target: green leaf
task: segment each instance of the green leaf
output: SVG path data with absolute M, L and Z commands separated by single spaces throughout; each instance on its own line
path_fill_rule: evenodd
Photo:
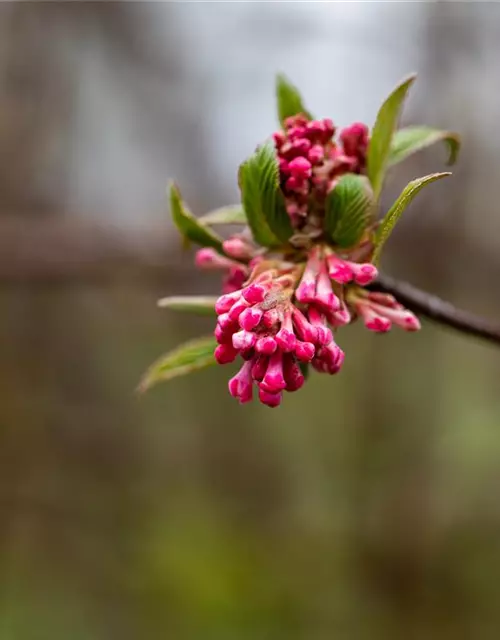
M 286 210 L 285 201 L 279 185 L 279 171 L 273 141 L 268 141 L 257 149 L 255 153 L 240 166 L 239 178 L 242 200 L 248 223 L 255 241 L 262 246 L 275 246 L 287 242 L 293 233 L 291 222 Z
M 378 200 L 382 186 L 385 171 L 389 158 L 392 139 L 404 100 L 410 87 L 415 80 L 416 76 L 414 73 L 401 82 L 391 93 L 382 105 L 378 113 L 375 124 L 372 131 L 368 149 L 367 160 L 367 172 L 372 185 L 376 200 Z
M 282 127 L 286 118 L 302 113 L 309 119 L 313 118 L 304 106 L 302 100 L 301 96 L 298 90 L 287 78 L 284 74 L 278 74 L 276 80 L 276 92 L 278 116 Z
M 198 221 L 203 224 L 209 226 L 223 224 L 246 224 L 247 222 L 244 210 L 241 205 L 232 205 L 220 208 L 212 211 L 198 218 Z
M 447 146 L 448 154 L 448 164 L 451 165 L 456 162 L 460 148 L 460 137 L 455 133 L 447 131 L 443 131 L 429 127 L 423 126 L 412 126 L 396 131 L 392 140 L 389 159 L 389 165 L 397 164 L 418 151 L 441 141 Z
M 378 262 L 382 248 L 395 226 L 404 211 L 421 189 L 428 184 L 452 174 L 449 172 L 436 173 L 411 181 L 405 188 L 382 220 L 375 234 L 375 249 L 372 261 L 376 264 Z
M 138 389 L 139 392 L 143 392 L 160 382 L 167 381 L 176 377 L 182 376 L 207 367 L 216 364 L 214 353 L 217 343 L 213 336 L 209 336 L 193 340 L 183 344 L 160 358 L 147 370 L 140 383 Z
M 178 187 L 173 183 L 170 186 L 170 203 L 171 213 L 175 224 L 184 238 L 204 247 L 212 247 L 222 253 L 222 240 L 219 236 L 199 222 L 184 204 Z
M 356 244 L 361 238 L 368 224 L 373 208 L 373 194 L 369 182 L 366 177 L 354 174 L 347 174 L 342 177 L 326 198 L 325 229 L 329 234 L 334 243 L 342 247 L 350 247 Z
M 178 311 L 184 311 L 194 313 L 201 315 L 215 315 L 215 304 L 218 297 L 210 296 L 174 296 L 170 297 L 166 297 L 158 300 L 157 305 L 162 308 L 166 308 Z

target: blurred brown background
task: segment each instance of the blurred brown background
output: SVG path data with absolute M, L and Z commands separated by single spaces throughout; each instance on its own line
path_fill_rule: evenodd
M 173 293 L 217 291 L 218 278 L 202 278 L 192 267 L 192 254 L 182 254 L 167 213 L 164 192 L 168 176 L 177 178 L 192 209 L 199 213 L 237 200 L 236 167 L 275 126 L 273 79 L 282 70 L 300 87 L 312 111 L 342 126 L 359 119 L 372 123 L 381 100 L 402 76 L 415 69 L 420 75 L 404 112 L 404 124 L 421 123 L 460 131 L 464 149 L 453 178 L 430 187 L 410 209 L 385 251 L 385 270 L 492 319 L 500 315 L 500 216 L 497 203 L 500 166 L 500 5 L 492 3 L 101 3 L 5 3 L 0 8 L 0 640 L 111 640 L 172 638 L 176 640 L 481 639 L 500 636 L 500 350 L 427 323 L 419 334 L 376 336 L 355 325 L 339 337 L 347 356 L 342 374 L 333 379 L 317 376 L 275 412 L 259 405 L 239 407 L 226 392 L 227 369 L 220 368 L 168 383 L 139 400 L 132 393 L 140 375 L 154 358 L 184 339 L 211 330 L 211 320 L 183 317 L 156 309 L 156 298 Z M 392 172 L 385 192 L 386 204 L 411 178 L 443 168 L 444 150 L 435 147 Z

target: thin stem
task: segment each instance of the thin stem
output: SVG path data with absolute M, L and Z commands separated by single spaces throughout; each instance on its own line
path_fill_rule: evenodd
M 380 273 L 376 282 L 368 288 L 392 294 L 404 305 L 409 309 L 419 315 L 424 316 L 439 323 L 450 327 L 469 335 L 476 336 L 500 346 L 500 325 L 496 325 L 483 318 L 457 308 L 438 297 L 421 290 L 408 283 L 402 282 Z

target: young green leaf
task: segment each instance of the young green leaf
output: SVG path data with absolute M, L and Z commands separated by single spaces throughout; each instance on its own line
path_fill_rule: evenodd
M 302 100 L 301 96 L 298 90 L 287 78 L 284 74 L 278 74 L 276 80 L 276 93 L 278 114 L 279 120 L 282 126 L 284 125 L 284 121 L 289 117 L 302 113 L 310 120 L 311 116 L 304 106 Z
M 389 165 L 393 165 L 398 163 L 420 150 L 441 141 L 447 146 L 448 154 L 448 164 L 451 165 L 455 163 L 460 149 L 460 137 L 455 133 L 447 131 L 443 131 L 429 127 L 423 126 L 412 126 L 396 131 L 392 140 L 389 159 Z
M 346 174 L 340 178 L 337 184 L 328 195 L 326 199 L 325 229 L 334 243 L 342 247 L 350 247 L 357 243 L 361 238 L 369 221 L 373 208 L 373 194 L 369 182 L 366 177 L 354 174 Z
M 284 197 L 279 186 L 279 171 L 273 142 L 269 141 L 257 149 L 251 157 L 240 166 L 239 180 L 242 197 L 242 201 L 249 227 L 256 242 L 262 246 L 275 246 L 287 242 L 293 233 L 291 222 L 286 210 Z
M 232 206 L 223 207 L 212 211 L 198 218 L 198 221 L 203 224 L 209 226 L 224 224 L 246 224 L 247 220 L 242 205 L 230 205 Z
M 215 364 L 214 351 L 217 345 L 216 338 L 209 336 L 190 341 L 180 346 L 158 359 L 145 373 L 138 387 L 138 392 L 143 392 L 160 382 L 165 381 L 188 374 Z
M 371 182 L 376 200 L 378 200 L 382 186 L 383 180 L 389 157 L 392 138 L 397 125 L 397 123 L 404 100 L 410 87 L 416 78 L 415 73 L 401 82 L 391 93 L 382 105 L 379 111 L 372 131 L 368 149 L 367 160 L 367 173 Z
M 184 204 L 178 187 L 173 182 L 170 186 L 170 205 L 173 221 L 184 238 L 204 247 L 212 247 L 222 253 L 222 239 L 210 229 L 199 222 Z
M 199 315 L 215 315 L 215 304 L 218 297 L 212 296 L 171 296 L 158 300 L 157 305 L 162 308 L 166 308 L 174 310 L 195 313 Z
M 375 234 L 375 249 L 372 261 L 376 264 L 378 262 L 382 248 L 395 226 L 404 211 L 421 189 L 428 184 L 452 174 L 449 172 L 436 173 L 411 181 L 404 189 L 382 220 Z

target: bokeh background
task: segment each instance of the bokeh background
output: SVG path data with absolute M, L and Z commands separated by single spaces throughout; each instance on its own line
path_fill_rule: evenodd
M 341 376 L 316 376 L 277 411 L 256 405 L 239 407 L 226 392 L 227 369 L 217 368 L 160 386 L 140 400 L 133 393 L 140 375 L 153 359 L 183 340 L 211 330 L 211 321 L 157 310 L 156 299 L 167 294 L 217 292 L 218 277 L 203 277 L 192 268 L 192 253 L 183 253 L 166 209 L 166 178 L 176 177 L 191 208 L 199 213 L 237 200 L 236 167 L 275 127 L 274 74 L 282 70 L 300 87 L 311 110 L 343 126 L 357 119 L 372 124 L 379 104 L 400 78 L 415 69 L 420 75 L 404 111 L 403 124 L 425 124 L 460 131 L 464 149 L 452 179 L 433 185 L 414 202 L 387 247 L 384 270 L 493 319 L 500 315 L 500 217 L 498 195 L 500 168 L 500 4 L 491 3 L 97 3 L 4 3 L 0 11 L 0 640 L 173 640 L 496 639 L 500 633 L 500 350 L 426 322 L 420 334 L 376 336 L 355 325 L 343 331 L 339 341 L 348 355 Z M 411 178 L 444 168 L 445 150 L 436 146 L 392 171 L 384 196 L 386 205 Z

